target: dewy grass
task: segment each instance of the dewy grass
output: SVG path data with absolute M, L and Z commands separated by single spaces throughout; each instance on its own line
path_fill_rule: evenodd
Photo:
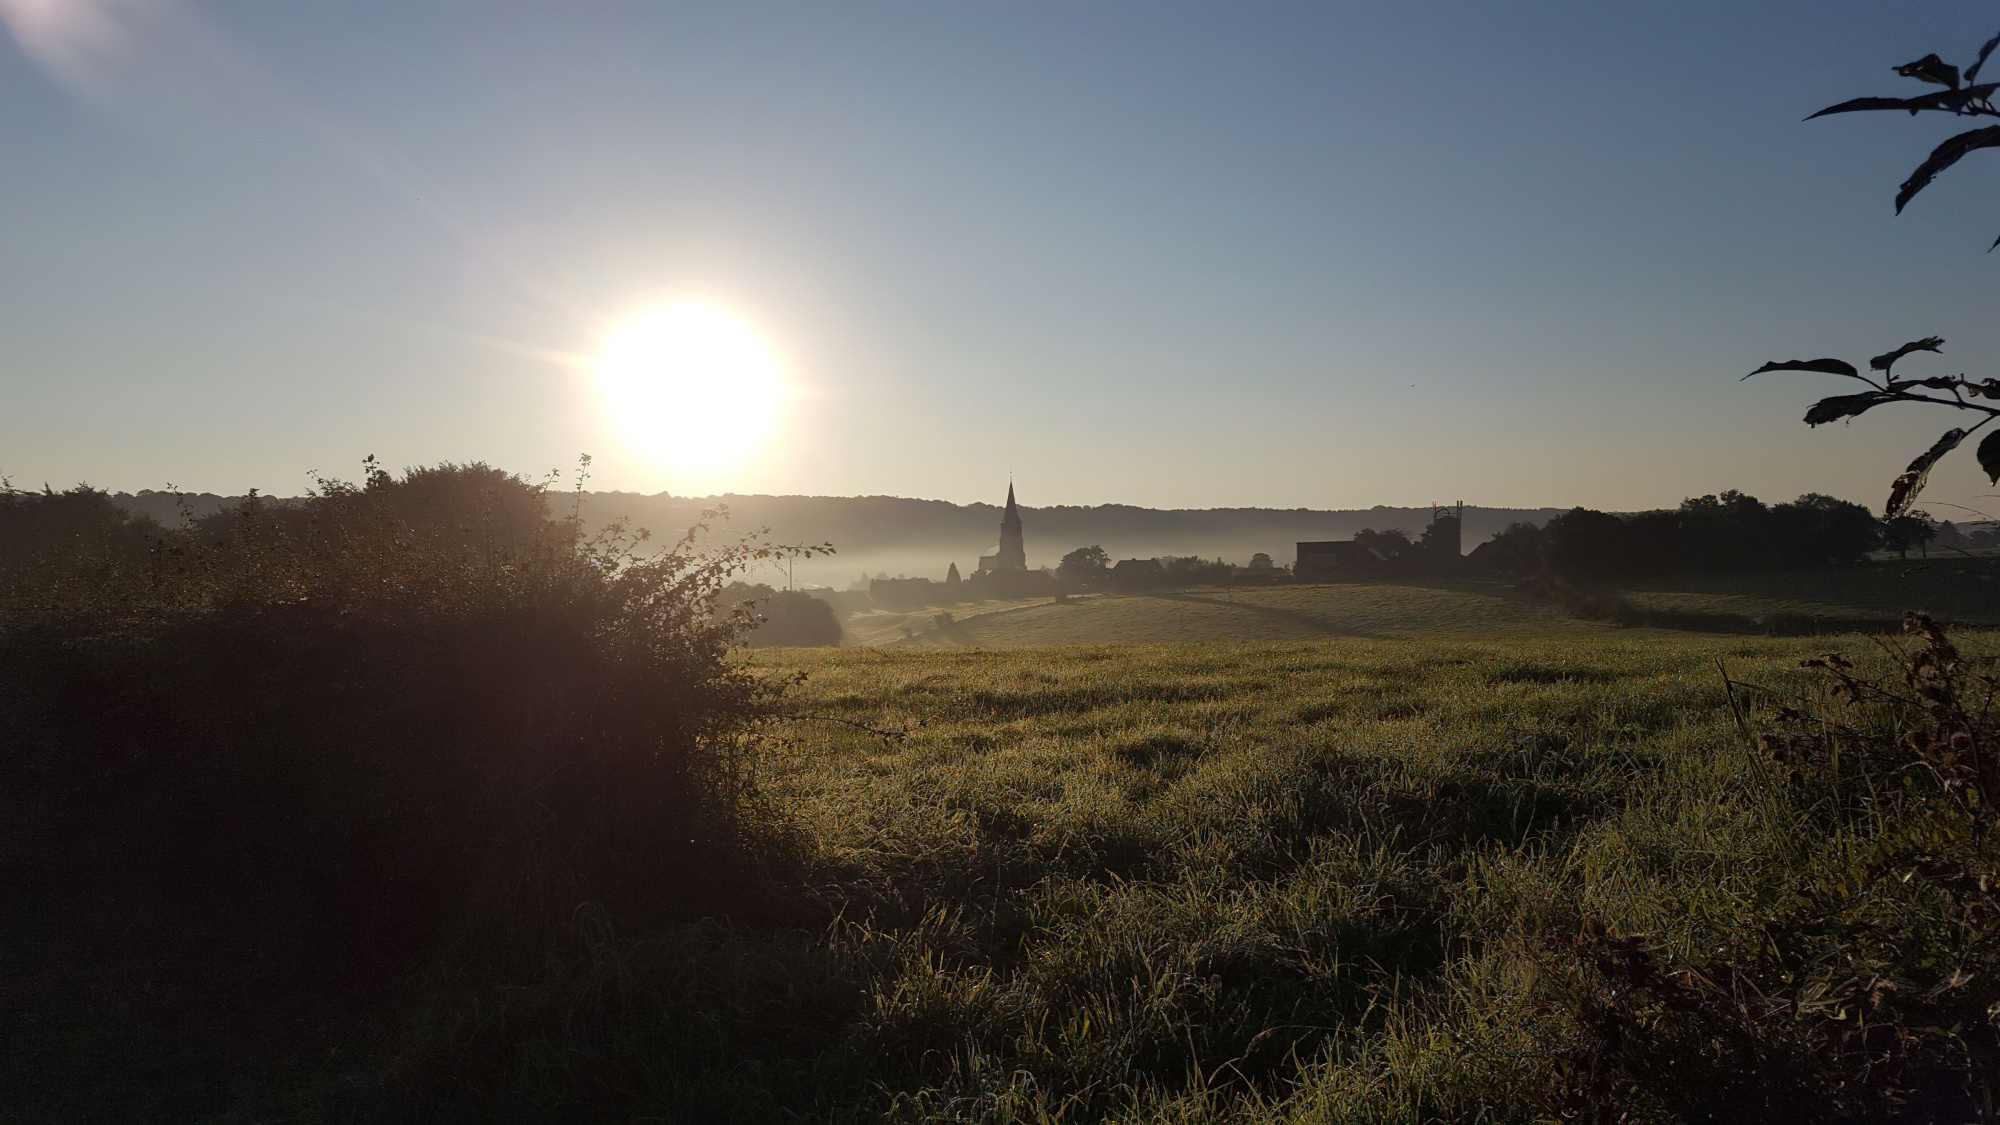
M 1976 816 L 1924 817 L 1950 794 L 1834 763 L 1900 743 L 1896 706 L 1847 713 L 1806 660 L 1836 649 L 1891 664 L 1862 636 L 1792 639 L 1622 631 L 1593 626 L 1544 635 L 938 649 L 761 650 L 729 657 L 732 672 L 792 687 L 762 756 L 709 767 L 746 801 L 726 893 L 648 915 L 618 879 L 578 886 L 576 863 L 694 878 L 719 851 L 682 850 L 681 821 L 621 804 L 617 755 L 549 760 L 577 836 L 532 835 L 493 872 L 571 891 L 559 916 L 488 909 L 450 950 L 399 979 L 399 991 L 296 1078 L 260 1070 L 216 1120 L 537 1119 L 712 1121 L 1236 1122 L 1863 1119 L 1923 1097 L 1943 1119 L 1970 1120 L 1990 1044 L 1985 1005 L 2000 999 L 1980 876 L 1992 874 L 1990 838 Z M 430 716 L 399 686 L 422 662 L 341 662 L 364 705 L 446 745 L 500 744 L 538 722 L 570 739 L 653 706 L 636 679 L 590 708 L 591 679 L 536 668 L 543 647 L 499 644 L 561 623 L 504 616 L 420 652 L 514 654 L 522 698 Z M 1753 743 L 1780 704 L 1804 717 L 1791 761 Z M 329 736 L 287 750 L 338 762 L 345 742 Z M 532 824 L 542 789 L 502 790 Z M 408 800 L 365 773 L 363 793 Z

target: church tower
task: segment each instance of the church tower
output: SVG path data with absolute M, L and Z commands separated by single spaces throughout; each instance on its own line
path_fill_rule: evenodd
M 999 544 L 996 560 L 996 569 L 1026 570 L 1026 563 L 1022 523 L 1016 504 L 1013 486 L 1010 480 L 1008 496 L 1001 526 Z

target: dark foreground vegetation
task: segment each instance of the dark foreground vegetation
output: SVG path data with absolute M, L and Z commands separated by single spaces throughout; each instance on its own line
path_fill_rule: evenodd
M 905 652 L 728 648 L 741 623 L 713 603 L 752 545 L 649 555 L 579 539 L 538 491 L 478 466 L 327 483 L 302 506 L 240 511 L 191 533 L 89 518 L 90 495 L 7 496 L 0 570 L 0 989 L 0 1117 L 25 1120 L 406 1121 L 1971 1121 L 1994 1111 L 2000 973 L 2000 781 L 1990 637 L 1946 634 L 1920 618 L 1902 639 L 1757 637 L 1618 631 L 1543 639 L 1238 643 Z

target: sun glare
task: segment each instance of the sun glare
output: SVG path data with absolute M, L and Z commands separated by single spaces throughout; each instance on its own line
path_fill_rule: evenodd
M 679 302 L 650 309 L 626 321 L 608 336 L 594 364 L 597 384 L 610 420 L 631 447 L 686 483 L 709 482 L 757 454 L 772 434 L 784 401 L 786 385 L 777 355 L 761 333 L 744 318 L 720 306 L 702 302 Z

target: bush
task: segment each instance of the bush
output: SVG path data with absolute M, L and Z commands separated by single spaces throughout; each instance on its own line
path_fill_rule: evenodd
M 252 499 L 221 522 L 160 538 L 152 568 L 103 555 L 64 571 L 44 561 L 0 569 L 0 678 L 87 814 L 144 804 L 163 811 L 142 857 L 177 893 L 208 904 L 288 904 L 287 931 L 316 934 L 310 958 L 329 986 L 360 996 L 397 981 L 447 942 L 463 953 L 480 934 L 560 929 L 580 902 L 597 901 L 619 916 L 677 917 L 761 909 L 748 875 L 784 856 L 783 826 L 759 803 L 751 767 L 763 724 L 775 716 L 783 685 L 753 675 L 727 655 L 747 617 L 712 613 L 729 574 L 778 550 L 749 541 L 705 548 L 706 521 L 663 550 L 641 555 L 644 532 L 581 540 L 573 520 L 549 520 L 541 489 L 481 465 L 414 470 L 397 482 L 371 464 L 363 485 L 326 480 L 303 503 L 282 507 Z M 480 530 L 482 496 L 506 520 L 507 536 Z

